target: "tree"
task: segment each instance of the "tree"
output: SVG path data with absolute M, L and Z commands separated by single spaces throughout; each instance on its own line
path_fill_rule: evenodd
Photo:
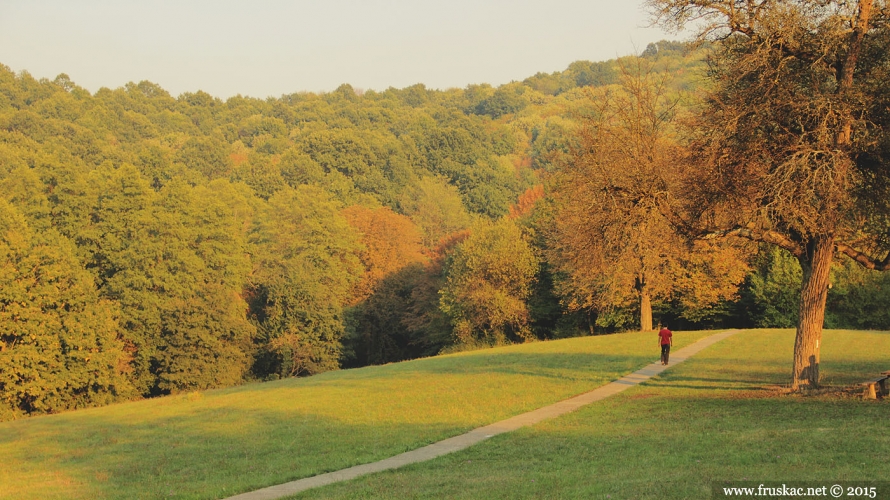
M 404 282 L 406 291 L 404 295 L 405 311 L 399 322 L 407 334 L 409 351 L 418 355 L 435 355 L 444 348 L 454 343 L 450 319 L 442 310 L 440 306 L 441 301 L 440 292 L 444 287 L 446 279 L 445 272 L 446 261 L 454 251 L 470 234 L 469 229 L 452 234 L 444 239 L 430 252 L 430 260 L 424 265 L 416 264 L 409 266 L 384 284 L 384 291 L 396 289 L 396 294 Z
M 116 168 L 105 164 L 85 178 L 78 178 L 58 185 L 53 194 L 57 204 L 54 208 L 57 224 L 78 243 L 78 252 L 86 268 L 94 273 L 100 294 L 120 306 L 121 337 L 132 356 L 130 378 L 140 392 L 147 395 L 232 385 L 240 381 L 248 366 L 248 353 L 254 330 L 245 315 L 247 307 L 241 295 L 250 265 L 245 250 L 246 242 L 233 210 L 219 200 L 220 193 L 203 187 L 194 188 L 179 179 L 173 179 L 158 192 L 153 190 L 135 168 L 126 165 Z M 224 181 L 215 181 L 216 188 Z
M 456 341 L 460 344 L 501 344 L 509 340 L 529 340 L 532 335 L 529 326 L 529 315 L 526 303 L 538 268 L 538 260 L 526 238 L 513 221 L 505 218 L 495 223 L 481 222 L 476 226 L 467 239 L 458 245 L 446 262 L 445 270 L 446 282 L 440 293 L 440 307 L 451 320 Z
M 270 198 L 251 235 L 255 269 L 251 277 L 251 313 L 259 328 L 263 352 L 255 369 L 262 375 L 290 376 L 312 374 L 337 368 L 342 348 L 341 340 L 344 332 L 343 311 L 363 270 L 358 254 L 361 249 L 358 234 L 340 213 L 341 206 L 321 189 L 315 186 L 301 185 L 296 189 L 282 188 Z
M 361 243 L 364 248 L 358 253 L 366 272 L 353 289 L 351 302 L 353 306 L 350 316 L 348 344 L 357 362 L 363 365 L 403 360 L 409 356 L 408 344 L 411 336 L 401 321 L 408 310 L 411 292 L 423 274 L 423 263 L 428 260 L 423 253 L 420 231 L 410 218 L 383 207 L 373 209 L 357 205 L 343 209 L 342 214 L 353 228 L 361 234 Z
M 157 196 L 135 168 L 126 166 L 115 169 L 109 162 L 85 175 L 68 172 L 57 184 L 52 195 L 54 221 L 60 231 L 76 244 L 77 254 L 86 269 L 93 273 L 100 294 L 105 298 L 115 301 L 121 309 L 122 338 L 128 352 L 132 354 L 130 380 L 141 394 L 149 394 L 157 380 L 151 372 L 152 357 L 156 350 L 160 322 L 154 285 L 155 276 L 146 276 L 143 272 L 154 267 L 155 259 L 147 257 L 157 249 L 147 234 L 151 223 L 151 207 Z
M 405 192 L 400 203 L 404 213 L 410 217 L 422 232 L 422 244 L 428 248 L 434 248 L 446 238 L 453 234 L 466 229 L 472 223 L 472 219 L 462 202 L 457 188 L 449 184 L 443 178 L 426 176 L 421 178 Z
M 528 189 L 518 197 L 517 203 L 509 207 L 509 218 L 514 219 L 521 218 L 529 215 L 532 211 L 537 201 L 544 197 L 544 186 L 540 184 Z
M 420 231 L 410 218 L 396 213 L 385 207 L 373 209 L 357 205 L 343 209 L 342 214 L 351 226 L 361 234 L 360 242 L 365 247 L 359 254 L 366 272 L 354 289 L 353 300 L 358 301 L 365 299 L 374 292 L 378 283 L 386 277 L 413 263 L 425 261 Z
M 744 322 L 758 328 L 793 328 L 798 322 L 798 302 L 800 295 L 801 269 L 793 255 L 778 247 L 764 244 L 752 262 L 752 271 L 747 277 L 740 293 L 740 304 L 743 308 Z
M 888 6 L 881 0 L 837 1 L 813 0 L 773 1 L 699 0 L 648 0 L 657 21 L 678 28 L 694 20 L 699 39 L 716 41 L 710 61 L 711 88 L 696 124 L 692 170 L 685 189 L 689 226 L 698 234 L 713 237 L 735 236 L 778 246 L 792 253 L 803 269 L 791 383 L 792 390 L 818 387 L 821 340 L 831 265 L 836 251 L 871 269 L 890 270 L 888 215 L 890 211 L 890 182 L 885 145 L 886 111 L 872 105 L 879 102 L 888 60 Z
M 0 420 L 25 414 L 47 413 L 108 403 L 134 394 L 125 376 L 129 358 L 119 337 L 118 310 L 114 303 L 99 297 L 93 279 L 74 257 L 73 244 L 55 230 L 45 230 L 38 234 L 31 231 L 25 220 L 11 204 L 0 198 L 0 332 Z
M 620 88 L 589 95 L 594 112 L 583 121 L 576 142 L 554 184 L 555 211 L 553 216 L 549 252 L 550 261 L 569 278 L 563 282 L 564 293 L 574 298 L 575 307 L 593 307 L 602 313 L 636 303 L 641 331 L 653 330 L 652 299 L 678 296 L 700 308 L 731 297 L 744 276 L 745 268 L 733 248 L 718 248 L 712 245 L 688 245 L 674 229 L 671 218 L 673 199 L 671 195 L 677 180 L 675 164 L 681 148 L 677 140 L 674 119 L 679 98 L 670 94 L 670 75 L 653 73 L 651 63 L 641 57 L 621 66 Z
M 497 119 L 505 115 L 518 112 L 527 106 L 528 102 L 522 94 L 522 92 L 528 89 L 518 84 L 512 84 L 499 87 L 492 96 L 480 102 L 476 107 L 475 112 L 482 115 L 487 115 L 495 119 Z
M 427 285 L 431 278 L 428 266 L 417 261 L 383 277 L 376 285 L 372 294 L 350 309 L 347 322 L 348 335 L 344 341 L 346 363 L 356 366 L 402 361 L 424 355 L 435 355 L 442 346 L 429 337 L 427 328 L 414 328 L 415 308 L 418 298 L 422 299 L 429 295 L 431 300 L 423 304 L 422 313 L 436 312 L 438 305 L 438 288 L 430 290 Z M 436 344 L 431 350 L 429 344 Z
M 150 278 L 153 286 L 144 288 L 135 283 L 131 284 L 131 291 L 138 292 L 135 297 L 144 298 L 143 307 L 155 302 L 160 320 L 160 330 L 154 333 L 158 341 L 152 362 L 158 390 L 165 393 L 235 385 L 241 381 L 249 366 L 249 352 L 256 328 L 246 318 L 247 305 L 242 295 L 250 265 L 245 239 L 230 208 L 220 201 L 212 191 L 202 186 L 194 188 L 175 180 L 162 189 L 153 208 L 153 220 L 146 238 L 142 239 L 143 246 L 149 248 L 134 265 L 140 276 Z
M 199 136 L 188 139 L 177 154 L 176 159 L 190 169 L 198 171 L 210 179 L 222 177 L 228 174 L 231 168 L 227 146 L 219 137 L 203 137 Z
M 826 323 L 830 328 L 849 328 L 883 330 L 890 324 L 890 273 L 883 273 L 863 268 L 847 258 L 842 264 L 836 264 L 832 270 L 831 293 L 828 299 Z

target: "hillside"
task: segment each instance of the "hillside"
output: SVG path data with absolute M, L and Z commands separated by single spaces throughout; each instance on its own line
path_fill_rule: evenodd
M 793 345 L 793 331 L 749 330 L 722 341 L 659 376 L 621 394 L 536 426 L 493 438 L 468 449 L 427 462 L 301 493 L 292 499 L 426 498 L 615 498 L 692 499 L 723 498 L 723 486 L 816 487 L 838 485 L 876 488 L 874 498 L 890 496 L 890 488 L 876 480 L 883 474 L 882 456 L 889 443 L 884 423 L 889 401 L 863 401 L 858 383 L 883 370 L 886 360 L 872 354 L 871 346 L 886 350 L 890 336 L 887 332 L 825 331 L 824 376 L 835 390 L 801 397 L 784 393 L 782 386 L 787 383 L 787 360 Z M 850 392 L 836 391 L 851 383 Z
M 1 498 L 216 498 L 380 459 L 593 389 L 656 360 L 654 335 L 630 333 L 523 344 L 218 390 L 212 390 L 0 423 L 0 457 L 16 465 L 0 472 Z M 642 385 L 573 413 L 516 433 L 500 436 L 458 453 L 404 469 L 306 493 L 304 497 L 435 497 L 538 496 L 548 491 L 571 497 L 598 494 L 639 497 L 666 487 L 665 498 L 704 497 L 711 480 L 812 480 L 830 476 L 847 481 L 863 480 L 881 472 L 880 451 L 887 448 L 886 435 L 881 429 L 887 401 L 862 401 L 858 395 L 833 392 L 808 396 L 786 395 L 778 387 L 787 381 L 787 360 L 794 337 L 790 330 L 751 330 L 726 339 Z M 834 390 L 866 379 L 885 368 L 882 353 L 890 349 L 890 336 L 885 332 L 826 331 L 824 376 Z M 676 349 L 714 332 L 677 332 Z
M 19 499 L 61 496 L 68 498 L 216 498 L 383 458 L 590 390 L 652 362 L 654 349 L 639 333 L 534 343 L 423 359 L 376 367 L 370 367 L 219 390 L 199 392 L 0 423 L 0 456 L 18 465 L 0 472 L 0 494 Z M 707 334 L 703 332 L 678 333 L 676 346 L 684 346 Z
M 432 354 L 452 343 L 449 320 L 437 307 L 445 254 L 478 221 L 500 218 L 523 191 L 539 182 L 547 150 L 558 146 L 572 103 L 581 98 L 578 85 L 589 84 L 589 63 L 577 63 L 563 74 L 547 76 L 564 83 L 555 97 L 524 84 L 434 91 L 421 86 L 358 94 L 347 84 L 328 94 L 299 93 L 265 100 L 239 96 L 222 101 L 200 91 L 173 97 L 154 83 L 142 82 L 90 94 L 63 75 L 50 82 L 0 68 L 0 249 L 7 269 L 1 276 L 3 333 L 2 418 L 103 404 L 115 400 L 237 384 L 245 379 L 314 374 L 345 364 L 368 364 Z M 381 301 L 396 317 L 381 318 Z
M 703 52 L 687 53 L 681 44 L 660 41 L 637 56 L 596 63 L 578 61 L 562 72 L 542 74 L 495 88 L 485 84 L 445 90 L 415 87 L 362 92 L 345 85 L 327 94 L 300 93 L 265 99 L 237 96 L 223 101 L 198 90 L 173 97 L 157 85 L 145 81 L 90 94 L 63 74 L 50 82 L 0 68 L 0 321 L 0 420 L 107 404 L 111 402 L 320 373 L 338 368 L 384 363 L 462 349 L 638 328 L 639 304 L 618 300 L 606 306 L 577 301 L 573 282 L 549 260 L 549 177 L 567 164 L 577 129 L 607 92 L 618 93 L 622 69 L 639 62 L 670 81 L 670 95 L 683 96 L 701 83 Z M 787 254 L 761 251 L 735 298 L 714 303 L 670 295 L 654 300 L 656 317 L 683 327 L 746 326 L 791 326 L 796 319 L 795 292 L 800 272 Z M 838 265 L 829 306 L 829 326 L 887 327 L 888 277 Z

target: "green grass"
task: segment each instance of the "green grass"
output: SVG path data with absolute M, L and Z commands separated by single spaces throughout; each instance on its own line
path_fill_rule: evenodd
M 621 498 L 711 498 L 711 483 L 730 481 L 828 481 L 885 480 L 890 437 L 888 426 L 890 400 L 864 401 L 858 395 L 831 393 L 802 396 L 785 394 L 780 388 L 789 381 L 793 331 L 752 330 L 730 337 L 646 383 L 562 417 L 509 434 L 499 435 L 469 449 L 434 460 L 306 492 L 292 498 L 489 498 L 493 499 L 540 498 L 616 499 Z M 860 382 L 890 368 L 890 332 L 825 331 L 822 356 L 823 382 L 840 386 Z
M 391 456 L 459 433 L 585 392 L 659 359 L 655 335 L 624 334 L 535 343 L 445 356 L 383 366 L 328 373 L 304 379 L 294 379 L 115 405 L 94 409 L 0 423 L 0 498 L 30 499 L 159 498 L 218 498 Z M 674 344 L 679 348 L 713 332 L 677 333 Z

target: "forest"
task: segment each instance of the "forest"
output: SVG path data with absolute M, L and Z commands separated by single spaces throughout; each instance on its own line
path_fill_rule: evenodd
M 640 54 L 602 62 L 577 61 L 562 71 L 499 86 L 471 85 L 463 89 L 433 90 L 422 86 L 366 92 L 346 84 L 329 93 L 298 93 L 265 99 L 237 96 L 222 100 L 200 91 L 174 96 L 148 81 L 90 93 L 62 74 L 50 81 L 0 68 L 0 420 L 176 393 L 389 362 L 501 344 L 652 328 L 658 322 L 674 329 L 796 326 L 803 270 L 792 251 L 759 243 L 682 239 L 661 201 L 664 191 L 651 175 L 679 163 L 688 141 L 680 126 L 701 104 L 696 98 L 708 71 L 708 47 L 667 41 L 651 44 Z M 825 326 L 833 328 L 886 329 L 890 323 L 890 276 L 839 258 L 832 263 Z

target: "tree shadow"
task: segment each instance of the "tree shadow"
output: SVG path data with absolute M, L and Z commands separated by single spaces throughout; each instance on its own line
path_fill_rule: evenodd
M 447 367 L 436 366 L 432 363 L 418 364 L 405 371 L 420 373 L 478 374 L 493 373 L 550 378 L 564 380 L 601 380 L 604 373 L 613 374 L 619 373 L 623 375 L 630 371 L 634 371 L 653 362 L 655 356 L 619 355 L 596 353 L 499 353 L 495 355 L 480 355 L 471 357 L 452 359 Z
M 188 414 L 130 422 L 100 415 L 65 423 L 66 432 L 52 432 L 52 423 L 40 431 L 42 438 L 30 433 L 28 450 L 20 450 L 14 458 L 20 479 L 33 484 L 5 490 L 18 498 L 99 498 L 116 499 L 145 498 L 220 498 L 382 459 L 470 430 L 460 426 L 441 424 L 365 424 L 347 423 L 307 413 L 227 407 L 207 409 Z M 49 476 L 65 477 L 64 481 L 51 481 Z
M 406 416 L 398 390 L 353 402 L 349 398 L 374 384 L 379 371 L 399 370 L 398 380 L 425 380 L 444 375 L 436 383 L 454 380 L 447 375 L 463 375 L 480 380 L 486 391 L 496 391 L 498 382 L 485 386 L 485 376 L 501 374 L 528 380 L 528 384 L 511 386 L 508 391 L 526 391 L 539 379 L 548 388 L 561 381 L 592 389 L 652 360 L 644 356 L 569 353 L 501 353 L 496 356 L 485 355 L 452 357 L 450 370 L 424 363 L 406 363 L 369 370 L 351 370 L 299 381 L 288 380 L 131 403 L 0 424 L 11 431 L 0 444 L 14 451 L 7 458 L 16 464 L 22 484 L 11 492 L 17 497 L 116 498 L 218 498 L 382 459 L 488 424 L 466 416 L 461 396 L 450 402 L 447 410 L 431 418 L 409 402 L 407 409 L 421 413 Z M 351 412 L 341 416 L 334 410 L 288 409 L 286 404 L 276 406 L 276 399 L 301 397 L 300 387 L 339 394 L 332 405 L 369 405 L 370 410 L 380 412 L 381 419 Z M 529 402 L 493 400 L 500 413 L 519 414 Z M 48 473 L 65 479 L 53 482 L 47 479 Z M 556 401 L 562 396 L 538 396 Z

